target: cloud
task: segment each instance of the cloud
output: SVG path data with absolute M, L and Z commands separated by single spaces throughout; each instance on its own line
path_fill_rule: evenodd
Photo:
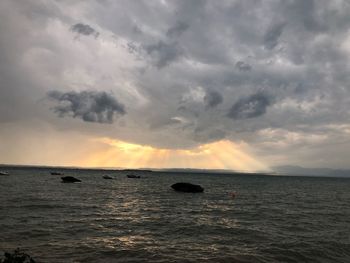
M 204 101 L 207 108 L 213 108 L 217 106 L 223 102 L 223 98 L 221 94 L 221 93 L 217 92 L 219 91 L 210 90 L 208 91 L 207 91 L 204 97 Z
M 220 140 L 224 139 L 227 134 L 226 132 L 219 129 L 213 128 L 215 129 L 206 129 L 199 127 L 197 127 L 194 131 L 194 136 L 193 136 L 196 141 L 203 142 L 208 143 L 206 142 L 211 142 Z
M 73 91 L 69 92 L 51 91 L 48 93 L 48 97 L 59 104 L 53 107 L 54 112 L 60 117 L 70 116 L 74 118 L 80 118 L 86 122 L 113 123 L 115 114 L 123 115 L 126 113 L 123 105 L 116 100 L 117 99 L 105 92 L 91 91 L 87 91 L 77 92 Z
M 179 21 L 174 26 L 169 28 L 166 34 L 169 37 L 178 37 L 183 33 L 189 28 L 189 25 L 187 23 Z
M 136 43 L 130 42 L 128 42 L 126 46 L 129 53 L 133 54 L 138 55 L 139 51 L 140 53 L 139 48 L 134 44 Z
M 295 17 L 296 20 L 299 20 L 308 31 L 318 32 L 322 32 L 327 30 L 327 27 L 325 22 L 320 19 L 321 17 L 317 9 L 317 1 L 311 0 L 298 0 L 294 1 L 291 7 L 291 12 Z
M 251 71 L 252 67 L 248 64 L 242 61 L 238 61 L 235 65 L 238 69 L 239 70 L 243 72 L 250 71 Z
M 0 52 L 0 128 L 6 123 L 16 123 L 14 130 L 21 130 L 26 137 L 24 126 L 38 120 L 57 130 L 71 130 L 94 137 L 105 136 L 162 148 L 184 148 L 202 143 L 209 139 L 211 131 L 220 130 L 232 141 L 243 141 L 253 147 L 262 156 L 284 156 L 284 160 L 300 160 L 301 145 L 297 144 L 294 154 L 289 140 L 283 151 L 266 148 L 267 134 L 258 131 L 269 129 L 283 129 L 289 137 L 299 133 L 308 138 L 314 134 L 329 135 L 328 146 L 323 142 L 307 142 L 310 154 L 301 161 L 307 163 L 319 160 L 330 162 L 328 158 L 322 159 L 323 151 L 316 150 L 313 145 L 324 145 L 324 149 L 332 148 L 335 153 L 340 145 L 344 146 L 343 154 L 335 155 L 339 160 L 331 163 L 348 167 L 349 146 L 345 147 L 339 138 L 347 140 L 350 128 L 340 128 L 349 123 L 350 84 L 350 52 L 349 21 L 350 5 L 344 0 L 236 1 L 146 1 L 46 1 L 45 6 L 38 1 L 21 1 L 1 0 L 0 5 L 1 27 Z M 48 88 L 62 92 L 59 98 L 68 92 L 61 87 L 70 87 L 75 90 L 97 87 L 103 87 L 117 95 L 117 101 L 128 105 L 127 114 L 115 125 L 105 125 L 106 129 L 96 129 L 95 125 L 87 125 L 82 121 L 58 121 L 56 114 L 79 119 L 98 121 L 98 113 L 88 114 L 89 110 L 74 109 L 70 100 L 53 99 L 52 103 L 58 108 L 55 115 L 36 102 L 48 92 Z M 91 38 L 97 36 L 99 30 L 98 41 L 75 41 L 73 36 Z M 331 131 L 324 128 L 328 125 L 339 125 Z M 114 118 L 123 115 L 114 110 Z M 209 90 L 218 91 L 220 95 L 211 94 Z M 259 89 L 267 93 L 255 95 Z M 79 91 L 75 94 L 84 102 Z M 109 121 L 105 114 L 101 121 Z M 187 123 L 181 122 L 179 118 L 185 118 Z M 0 138 L 9 138 L 0 133 Z M 155 130 L 152 124 L 159 124 Z M 339 140 L 338 146 L 332 143 Z
M 95 37 L 96 39 L 99 35 L 99 32 L 97 31 L 93 28 L 87 24 L 78 23 L 74 25 L 71 28 L 72 31 L 77 33 L 80 34 L 87 36 L 91 35 Z
M 178 43 L 171 42 L 173 43 L 168 43 L 161 41 L 160 40 L 157 44 L 153 44 L 145 46 L 145 49 L 148 54 L 153 58 L 153 62 L 155 66 L 159 69 L 160 69 L 167 66 L 172 62 L 176 61 L 182 54 L 182 52 L 180 48 L 177 44 Z
M 264 36 L 264 44 L 265 48 L 270 50 L 271 49 L 275 48 L 278 44 L 278 41 L 280 37 L 282 34 L 283 30 L 286 25 L 286 23 L 277 23 L 267 30 L 267 31 Z
M 233 119 L 246 119 L 258 117 L 266 113 L 267 106 L 268 107 L 271 103 L 271 98 L 266 95 L 266 94 L 260 92 L 255 94 L 254 94 L 247 97 L 244 97 L 238 100 L 231 108 L 227 116 Z

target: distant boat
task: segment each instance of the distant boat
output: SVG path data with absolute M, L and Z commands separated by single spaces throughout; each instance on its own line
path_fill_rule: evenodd
M 127 174 L 127 178 L 141 178 L 141 176 L 129 174 L 128 176 Z
M 0 175 L 4 176 L 8 176 L 9 174 L 9 173 L 4 171 L 0 171 Z
M 103 178 L 104 179 L 112 179 L 114 178 L 108 175 L 104 175 Z
M 59 172 L 50 172 L 51 175 L 63 175 L 63 173 Z

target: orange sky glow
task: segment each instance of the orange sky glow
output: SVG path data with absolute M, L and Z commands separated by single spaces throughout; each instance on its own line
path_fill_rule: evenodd
M 104 147 L 83 158 L 78 161 L 78 166 L 89 167 L 111 167 L 134 168 L 189 168 L 212 169 L 223 169 L 245 171 L 253 171 L 268 170 L 268 167 L 248 153 L 245 145 L 238 144 L 225 140 L 201 145 L 191 149 L 160 149 L 149 146 L 140 145 L 107 138 L 93 139 L 95 143 L 102 143 Z

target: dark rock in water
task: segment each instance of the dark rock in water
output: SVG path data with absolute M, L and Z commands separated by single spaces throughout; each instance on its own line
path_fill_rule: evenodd
M 104 175 L 103 178 L 104 179 L 112 179 L 114 178 L 108 175 Z
M 81 182 L 81 180 L 71 176 L 64 176 L 66 177 L 61 177 L 63 183 L 70 183 Z
M 18 249 L 17 249 L 12 253 L 5 252 L 4 255 L 5 257 L 2 261 L 0 258 L 0 262 L 3 263 L 35 263 L 35 260 L 27 254 L 22 252 Z
M 50 172 L 51 175 L 63 175 L 63 173 L 57 172 Z
M 141 178 L 141 176 L 135 175 L 127 175 L 127 178 L 139 178 L 137 179 Z
M 200 185 L 197 185 L 189 183 L 176 183 L 170 186 L 175 190 L 175 191 L 191 193 L 200 193 L 204 191 L 204 187 L 203 189 Z

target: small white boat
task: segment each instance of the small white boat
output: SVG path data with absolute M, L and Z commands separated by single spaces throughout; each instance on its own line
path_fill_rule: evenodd
M 4 171 L 0 171 L 0 175 L 4 176 L 8 176 L 9 174 L 9 173 Z

